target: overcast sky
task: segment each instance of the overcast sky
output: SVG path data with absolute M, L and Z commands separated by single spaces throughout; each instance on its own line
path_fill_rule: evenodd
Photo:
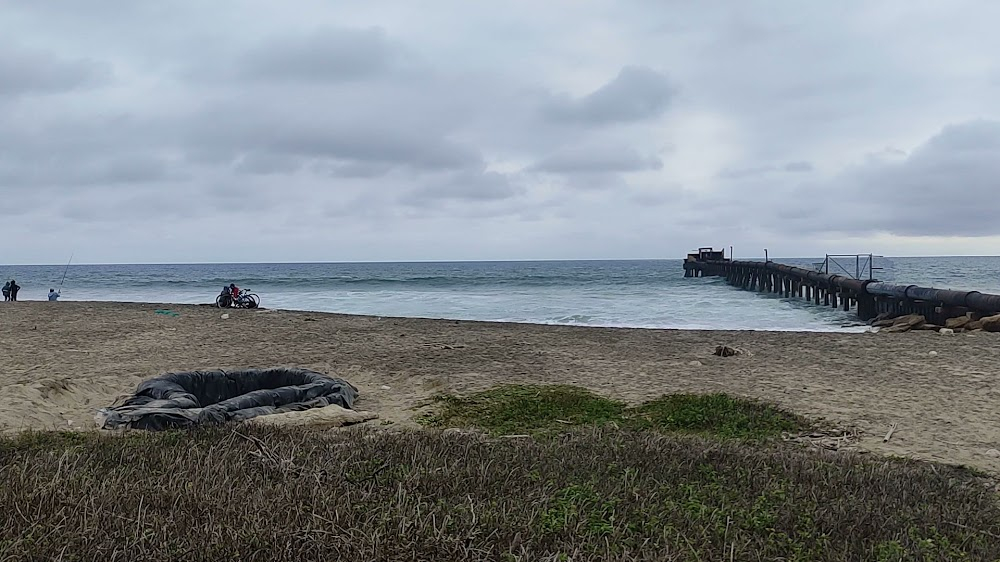
M 701 2 L 664 0 L 429 1 L 235 0 L 148 2 L 112 0 L 0 0 L 0 228 L 5 234 L 0 263 L 62 263 L 74 251 L 78 262 L 333 261 L 606 258 L 676 258 L 701 245 L 735 246 L 737 256 L 798 256 L 863 252 L 891 255 L 1000 254 L 1000 47 L 999 2 L 886 0 Z

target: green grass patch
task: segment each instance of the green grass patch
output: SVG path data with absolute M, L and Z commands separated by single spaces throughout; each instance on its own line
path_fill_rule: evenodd
M 723 394 L 683 394 L 667 395 L 631 409 L 621 402 L 599 396 L 587 390 L 570 386 L 505 385 L 465 397 L 443 396 L 436 400 L 437 410 L 422 420 L 431 427 L 476 427 L 496 435 L 524 433 L 538 435 L 566 429 L 570 426 L 613 426 L 630 429 L 650 429 L 731 438 L 766 438 L 806 428 L 807 423 L 801 418 L 772 406 Z
M 695 395 L 691 394 L 675 394 L 662 397 L 644 404 L 631 411 L 634 425 L 643 425 L 660 430 L 698 433 L 728 438 L 765 438 L 779 435 L 783 432 L 793 432 L 803 429 L 807 424 L 802 418 L 770 405 L 722 394 Z
M 436 399 L 440 409 L 423 419 L 426 424 L 436 427 L 478 427 L 497 434 L 536 433 L 570 425 L 603 425 L 613 422 L 621 422 L 626 408 L 623 403 L 604 398 L 575 387 L 558 385 L 548 386 L 506 385 L 465 397 L 443 396 Z

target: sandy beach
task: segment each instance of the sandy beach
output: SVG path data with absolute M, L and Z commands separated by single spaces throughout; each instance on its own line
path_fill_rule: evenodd
M 467 393 L 502 383 L 559 383 L 579 385 L 605 395 L 634 403 L 672 392 L 724 392 L 766 400 L 835 426 L 861 430 L 860 447 L 870 451 L 961 464 L 1000 473 L 1000 376 L 994 368 L 1000 358 L 999 337 L 988 333 L 942 336 L 935 333 L 875 334 L 685 331 L 593 328 L 351 316 L 304 312 L 231 310 L 226 320 L 218 309 L 194 306 L 111 303 L 19 302 L 0 307 L 0 429 L 94 429 L 94 411 L 133 391 L 141 380 L 169 371 L 198 369 L 300 366 L 343 377 L 361 389 L 357 409 L 372 412 L 395 427 L 411 425 L 428 398 L 440 392 Z M 749 355 L 723 358 L 712 355 L 717 344 L 745 349 Z M 893 422 L 898 425 L 888 444 L 881 441 Z M 157 309 L 173 310 L 177 315 L 157 314 Z

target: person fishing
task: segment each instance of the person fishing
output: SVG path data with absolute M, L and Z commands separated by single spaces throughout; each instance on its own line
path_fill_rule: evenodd
M 75 254 L 71 254 L 71 255 L 67 263 L 61 280 L 59 286 L 59 290 L 57 291 L 51 287 L 48 296 L 48 301 L 55 302 L 61 295 L 68 271 L 73 259 Z
M 11 283 L 12 282 L 8 281 L 3 285 L 2 292 L 5 301 L 9 301 L 10 299 L 11 287 Z
M 17 285 L 15 280 L 12 279 L 10 282 L 10 301 L 17 301 L 17 295 L 21 287 Z

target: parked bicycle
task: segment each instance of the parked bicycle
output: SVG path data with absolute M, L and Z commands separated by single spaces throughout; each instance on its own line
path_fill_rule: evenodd
M 251 309 L 258 308 L 260 300 L 259 296 L 245 289 L 239 290 L 235 297 L 228 287 L 224 287 L 223 292 L 219 294 L 216 300 L 216 306 L 220 308 L 242 308 Z

